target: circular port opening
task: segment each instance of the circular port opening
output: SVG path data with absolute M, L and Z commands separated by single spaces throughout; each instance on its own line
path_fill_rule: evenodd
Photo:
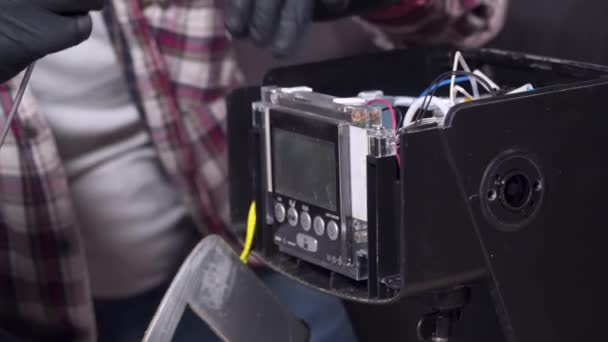
M 528 205 L 532 194 L 532 185 L 527 177 L 522 172 L 514 172 L 505 177 L 502 189 L 501 198 L 503 203 L 507 209 L 514 210 L 520 210 Z

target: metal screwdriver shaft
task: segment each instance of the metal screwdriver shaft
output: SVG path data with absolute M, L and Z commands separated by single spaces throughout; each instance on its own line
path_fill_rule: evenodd
M 18 111 L 20 104 L 30 79 L 35 64 L 32 64 L 27 68 L 15 98 L 13 106 L 9 114 L 0 134 L 0 148 L 3 146 L 15 116 Z

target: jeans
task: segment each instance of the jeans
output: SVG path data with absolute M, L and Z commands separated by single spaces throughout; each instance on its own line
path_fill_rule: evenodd
M 342 303 L 339 299 L 309 289 L 277 273 L 266 271 L 257 273 L 279 300 L 297 316 L 305 321 L 310 329 L 311 337 L 311 342 L 343 342 L 357 341 L 352 326 Z M 99 338 L 99 342 L 123 342 L 140 341 L 167 289 L 170 284 L 166 284 L 141 295 L 123 300 L 111 300 L 95 301 L 95 308 Z M 203 321 L 190 310 L 186 310 L 177 328 L 173 341 L 178 342 L 203 341 L 220 341 Z

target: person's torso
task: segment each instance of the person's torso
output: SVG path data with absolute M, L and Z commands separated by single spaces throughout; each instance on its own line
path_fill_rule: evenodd
M 174 186 L 163 171 L 142 116 L 131 99 L 122 70 L 112 46 L 101 13 L 92 13 L 94 28 L 90 39 L 77 47 L 49 56 L 39 61 L 31 82 L 32 89 L 54 135 L 68 178 L 72 197 L 85 245 L 93 295 L 97 297 L 111 297 L 131 295 L 160 284 L 173 272 L 191 243 L 192 233 L 178 224 L 187 213 Z
M 228 200 L 225 133 L 225 99 L 230 90 L 239 84 L 238 72 L 232 53 L 232 45 L 223 27 L 221 3 L 205 1 L 181 2 L 149 2 L 114 0 L 105 2 L 106 23 L 134 102 L 140 113 L 168 184 L 175 185 L 199 232 L 203 234 L 211 232 L 227 236 Z M 73 340 L 92 341 L 95 337 L 95 320 L 83 238 L 83 230 L 76 216 L 76 205 L 66 173 L 69 162 L 58 152 L 57 138 L 46 117 L 45 107 L 32 92 L 27 91 L 8 136 L 0 151 L 0 213 L 3 225 L 0 235 L 0 259 L 6 279 L 0 292 L 0 320 L 13 322 L 11 331 L 28 340 Z M 5 117 L 10 110 L 20 77 L 0 86 L 0 115 Z M 61 154 L 73 156 L 69 150 Z M 89 61 L 78 59 L 78 64 Z

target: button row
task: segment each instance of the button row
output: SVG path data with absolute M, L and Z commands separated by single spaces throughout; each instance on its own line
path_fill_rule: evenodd
M 306 212 L 302 212 L 300 215 L 295 208 L 291 207 L 287 211 L 282 203 L 276 203 L 274 207 L 274 215 L 277 222 L 282 223 L 287 219 L 290 226 L 295 227 L 299 224 L 303 230 L 308 232 L 312 227 L 316 235 L 323 236 L 327 230 L 328 237 L 332 240 L 337 240 L 339 236 L 339 226 L 335 221 L 331 220 L 326 224 L 323 218 L 319 216 L 316 216 L 313 221 L 310 214 Z

